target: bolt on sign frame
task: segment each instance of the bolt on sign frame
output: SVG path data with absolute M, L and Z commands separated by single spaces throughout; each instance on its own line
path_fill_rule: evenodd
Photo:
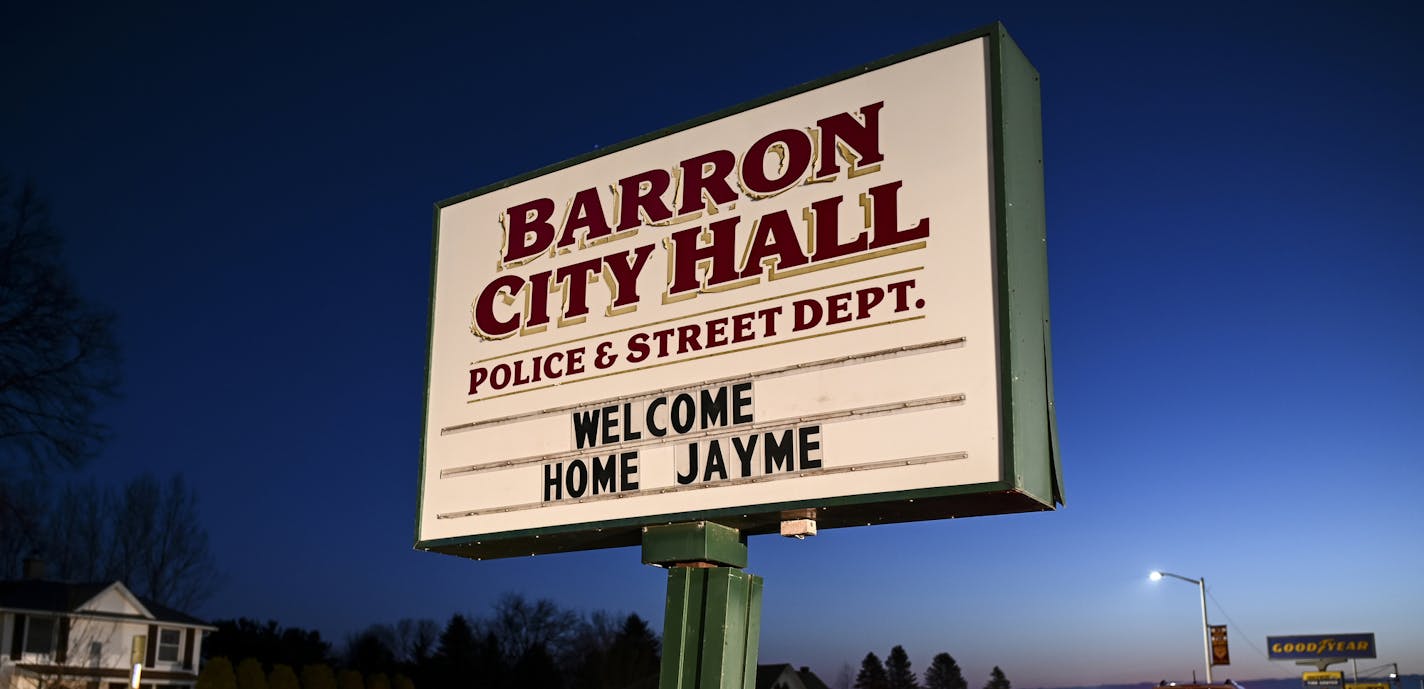
M 639 544 L 647 526 L 709 520 L 746 535 L 776 532 L 785 515 L 810 516 L 827 528 L 1054 509 L 1063 499 L 1052 390 L 1038 74 L 999 23 L 463 194 L 436 204 L 426 397 L 416 548 L 473 558 L 493 558 Z

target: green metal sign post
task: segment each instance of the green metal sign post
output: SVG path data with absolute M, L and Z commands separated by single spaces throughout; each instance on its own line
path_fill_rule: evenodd
M 659 689 L 753 689 L 755 681 L 763 578 L 742 571 L 747 561 L 747 548 L 736 529 L 707 521 L 644 527 L 642 542 L 642 562 L 669 569 Z

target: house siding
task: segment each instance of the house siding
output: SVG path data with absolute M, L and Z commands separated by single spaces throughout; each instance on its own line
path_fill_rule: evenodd
M 49 609 L 40 604 L 32 610 L 25 605 L 7 610 L 3 606 L 15 604 L 0 602 L 0 689 L 38 689 L 41 680 L 62 679 L 75 689 L 98 689 L 115 685 L 126 689 L 134 655 L 134 642 L 139 636 L 147 639 L 145 651 L 139 659 L 144 662 L 143 686 L 147 689 L 169 689 L 193 686 L 200 667 L 202 632 L 212 628 L 198 623 L 158 620 L 117 582 L 70 611 L 40 612 Z M 50 653 L 26 653 L 24 633 L 26 620 L 40 616 L 55 617 L 55 644 Z M 158 659 L 159 630 L 176 630 L 179 645 L 171 660 Z

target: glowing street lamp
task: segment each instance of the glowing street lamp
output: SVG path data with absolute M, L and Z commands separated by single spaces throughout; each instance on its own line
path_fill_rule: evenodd
M 1197 585 L 1200 590 L 1204 647 L 1204 657 L 1206 672 L 1206 680 L 1209 685 L 1213 682 L 1212 671 L 1210 637 L 1210 630 L 1208 625 L 1207 614 L 1205 584 L 1204 578 L 1195 579 L 1168 572 L 1154 571 L 1149 574 L 1149 579 L 1153 581 L 1159 581 L 1164 577 L 1170 577 Z

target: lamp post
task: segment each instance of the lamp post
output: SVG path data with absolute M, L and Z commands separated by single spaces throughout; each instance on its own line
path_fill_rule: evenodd
M 1210 630 L 1208 625 L 1205 586 L 1204 578 L 1195 579 L 1168 572 L 1152 571 L 1148 577 L 1153 581 L 1158 581 L 1165 577 L 1170 577 L 1198 585 L 1201 599 L 1202 622 L 1204 645 L 1204 657 L 1207 684 L 1213 683 L 1210 639 Z

